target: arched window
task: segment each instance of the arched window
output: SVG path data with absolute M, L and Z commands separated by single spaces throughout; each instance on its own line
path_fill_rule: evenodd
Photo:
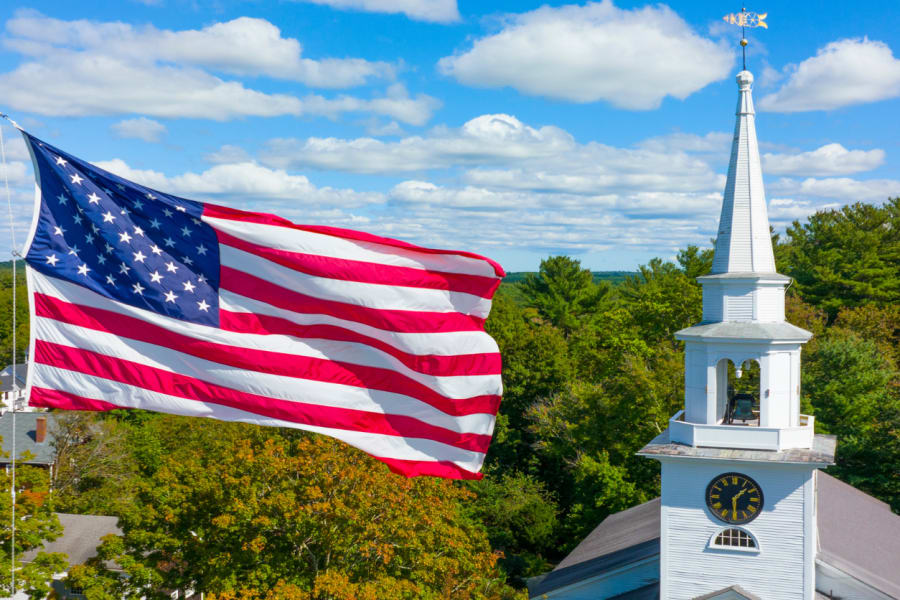
M 747 531 L 741 528 L 727 528 L 717 532 L 711 539 L 709 545 L 711 548 L 734 549 L 754 552 L 759 550 L 758 544 L 754 536 Z

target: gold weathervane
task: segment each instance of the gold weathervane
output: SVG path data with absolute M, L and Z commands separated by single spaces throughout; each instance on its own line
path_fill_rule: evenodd
M 767 13 L 760 13 L 741 11 L 743 12 L 729 14 L 724 16 L 723 19 L 726 23 L 739 26 L 752 28 L 757 27 L 768 28 L 768 25 L 765 21 L 768 15 Z
M 745 34 L 745 29 L 760 27 L 768 30 L 768 25 L 765 20 L 769 13 L 764 13 L 748 12 L 746 8 L 742 8 L 741 12 L 724 15 L 723 20 L 727 23 L 740 26 L 742 29 L 742 36 L 740 43 L 742 49 L 743 65 L 743 69 L 746 70 L 746 47 L 748 44 Z

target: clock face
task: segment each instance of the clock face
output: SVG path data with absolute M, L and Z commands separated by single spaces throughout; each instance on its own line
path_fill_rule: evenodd
M 719 519 L 727 523 L 736 524 L 748 523 L 758 516 L 763 506 L 763 495 L 761 487 L 750 477 L 739 473 L 732 472 L 719 475 L 710 482 L 706 489 L 706 503 L 710 511 Z

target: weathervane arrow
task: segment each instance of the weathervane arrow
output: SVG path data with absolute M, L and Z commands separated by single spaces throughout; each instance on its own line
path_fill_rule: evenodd
M 729 14 L 724 16 L 723 20 L 727 23 L 740 26 L 746 28 L 753 28 L 757 27 L 768 28 L 768 25 L 765 21 L 769 13 L 760 13 L 741 11 L 743 12 Z

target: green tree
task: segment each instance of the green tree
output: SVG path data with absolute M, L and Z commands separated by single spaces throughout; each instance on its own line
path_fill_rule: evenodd
M 487 530 L 492 548 L 502 551 L 504 555 L 500 562 L 507 575 L 520 587 L 524 587 L 524 578 L 545 572 L 552 566 L 545 558 L 547 551 L 552 549 L 557 521 L 557 507 L 542 483 L 525 473 L 507 472 L 500 474 L 488 473 L 484 479 L 468 484 L 477 494 L 477 500 L 471 504 L 471 513 Z
M 787 230 L 788 244 L 783 254 L 787 275 L 794 277 L 796 288 L 805 301 L 823 308 L 833 321 L 841 308 L 867 304 L 888 305 L 900 302 L 900 198 L 894 198 L 882 206 L 857 203 L 835 210 L 818 212 L 805 223 L 796 222 Z
M 94 592 L 99 599 L 105 594 L 153 598 L 168 597 L 165 590 L 190 589 L 221 595 L 245 593 L 264 596 L 280 585 L 289 585 L 313 598 L 504 598 L 513 596 L 496 564 L 499 556 L 491 551 L 484 529 L 466 513 L 465 506 L 474 496 L 458 483 L 430 478 L 405 479 L 390 473 L 383 464 L 333 439 L 293 431 L 168 416 L 152 422 L 165 431 L 167 452 L 157 470 L 140 484 L 133 509 L 119 517 L 124 536 L 104 541 L 97 559 L 71 573 L 70 580 L 81 588 L 112 579 L 103 567 L 103 560 L 115 560 L 129 576 Z
M 62 528 L 51 504 L 49 475 L 45 469 L 22 464 L 30 458 L 25 454 L 17 464 L 15 504 L 16 514 L 15 548 L 16 556 L 16 590 L 25 592 L 30 598 L 45 598 L 49 592 L 53 574 L 66 570 L 67 562 L 64 554 L 39 551 L 29 563 L 23 562 L 23 554 L 29 551 L 39 550 L 45 541 L 51 541 L 62 535 Z M 0 563 L 6 568 L 0 569 L 0 591 L 10 597 L 11 575 L 9 570 L 12 533 L 12 497 L 11 492 L 12 472 L 4 469 L 0 474 L 0 550 Z
M 56 414 L 53 443 L 58 465 L 54 480 L 54 491 L 57 507 L 64 512 L 88 514 L 118 515 L 130 505 L 136 481 L 137 465 L 134 455 L 138 448 L 129 444 L 129 428 L 115 419 L 103 414 L 77 411 L 61 411 Z
M 528 305 L 536 309 L 539 315 L 559 329 L 567 336 L 579 327 L 582 319 L 586 314 L 596 311 L 598 306 L 609 296 L 611 286 L 605 282 L 595 284 L 590 270 L 581 268 L 579 260 L 564 256 L 554 256 L 541 261 L 539 272 L 527 274 L 521 285 L 521 291 Z
M 895 510 L 900 510 L 900 424 L 900 375 L 873 340 L 861 338 L 854 332 L 833 328 L 819 341 L 814 353 L 808 356 L 803 370 L 804 409 L 815 414 L 817 431 L 838 435 L 836 464 L 831 470 L 836 476 L 890 503 Z

